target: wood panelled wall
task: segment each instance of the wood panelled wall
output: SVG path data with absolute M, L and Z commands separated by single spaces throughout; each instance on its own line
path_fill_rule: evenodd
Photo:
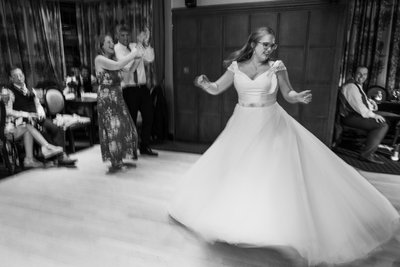
M 313 1 L 269 2 L 254 4 L 210 7 L 173 10 L 174 60 L 175 124 L 175 140 L 212 143 L 225 126 L 237 102 L 237 94 L 233 87 L 218 96 L 209 95 L 193 85 L 194 78 L 200 74 L 205 74 L 213 81 L 225 72 L 222 62 L 231 52 L 242 47 L 251 31 L 261 26 L 269 26 L 275 30 L 279 47 L 273 57 L 282 60 L 287 68 L 292 85 L 296 91 L 311 89 L 313 93 L 313 101 L 310 105 L 289 104 L 279 96 L 278 100 L 281 106 L 298 121 L 327 145 L 331 144 L 333 129 L 342 42 L 345 4 L 340 1 L 321 1 Z

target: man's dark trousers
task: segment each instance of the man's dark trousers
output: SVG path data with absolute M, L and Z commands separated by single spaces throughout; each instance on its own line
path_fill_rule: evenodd
M 386 122 L 378 123 L 375 119 L 371 118 L 363 118 L 360 114 L 354 113 L 342 118 L 342 123 L 345 125 L 356 128 L 364 130 L 367 132 L 367 138 L 364 146 L 360 154 L 362 157 L 367 157 L 374 153 L 385 136 L 390 126 Z
M 58 146 L 65 147 L 65 134 L 62 128 L 59 127 L 53 123 L 50 119 L 46 118 L 41 124 L 42 128 L 41 132 L 43 136 L 50 144 Z
M 151 132 L 153 121 L 153 105 L 149 90 L 146 85 L 140 85 L 138 86 L 130 86 L 124 87 L 123 92 L 123 96 L 126 104 L 128 108 L 135 125 L 137 125 L 137 116 L 139 110 L 142 117 L 142 124 L 140 137 L 141 141 L 140 146 L 141 149 L 149 147 L 150 141 Z

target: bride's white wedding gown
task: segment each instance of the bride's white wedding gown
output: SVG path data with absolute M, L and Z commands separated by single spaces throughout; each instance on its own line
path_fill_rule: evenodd
M 281 61 L 275 61 L 269 70 L 252 80 L 238 68 L 237 62 L 233 62 L 228 69 L 234 73 L 234 84 L 239 96 L 239 101 L 226 127 L 214 143 L 183 177 L 181 185 L 169 210 L 170 215 L 179 222 L 191 229 L 208 241 L 223 241 L 234 244 L 249 246 L 288 246 L 294 248 L 312 264 L 324 262 L 331 263 L 339 263 L 348 262 L 364 256 L 382 243 L 390 239 L 399 225 L 399 215 L 390 202 L 354 169 L 343 161 L 313 135 L 295 120 L 276 102 L 277 88 L 277 71 L 286 69 Z

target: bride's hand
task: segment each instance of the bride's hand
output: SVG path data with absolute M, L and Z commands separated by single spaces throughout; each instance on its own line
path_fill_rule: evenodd
M 197 76 L 194 81 L 194 84 L 198 87 L 203 88 L 201 89 L 205 90 L 209 87 L 211 83 L 207 77 L 206 75 L 199 75 L 201 76 Z
M 311 90 L 304 90 L 306 91 L 299 92 L 297 96 L 297 101 L 301 103 L 306 104 L 310 103 L 312 100 L 312 95 Z

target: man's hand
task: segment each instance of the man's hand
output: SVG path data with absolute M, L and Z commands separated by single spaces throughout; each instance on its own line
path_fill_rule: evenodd
M 375 115 L 373 118 L 375 119 L 377 123 L 384 123 L 386 121 L 384 117 L 380 115 L 376 114 Z
M 377 111 L 378 110 L 378 106 L 376 102 L 374 100 L 370 99 L 367 100 L 371 103 L 372 107 L 372 111 Z
M 31 122 L 36 121 L 37 117 L 38 119 L 38 114 L 33 112 L 24 112 L 22 116 L 22 117 L 27 119 L 27 120 Z
M 142 45 L 145 48 L 149 46 L 150 32 L 150 30 L 146 27 L 144 31 L 141 31 L 137 37 L 137 43 Z
M 140 43 L 139 42 L 136 46 L 137 52 L 135 58 L 135 59 L 142 58 L 143 58 L 145 51 L 145 50 L 142 44 Z
M 44 118 L 46 117 L 45 114 L 39 114 L 41 113 L 37 114 L 37 118 L 40 120 L 46 119 Z
M 46 116 L 45 112 L 43 108 L 38 109 L 38 112 L 35 114 L 38 119 L 41 120 L 45 119 L 46 117 Z

